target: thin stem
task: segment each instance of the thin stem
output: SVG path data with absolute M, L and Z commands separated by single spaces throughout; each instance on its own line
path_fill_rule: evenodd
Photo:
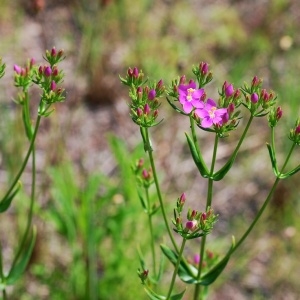
M 250 233 L 256 224 L 263 213 L 269 202 L 280 180 L 280 175 L 283 173 L 286 166 L 289 160 L 294 149 L 296 144 L 294 142 L 289 152 L 281 170 L 276 179 L 265 201 L 257 214 L 255 218 L 247 230 L 231 251 L 231 254 L 235 252 L 244 241 Z
M 207 210 L 209 206 L 210 208 L 212 203 L 213 187 L 213 179 L 211 179 L 214 172 L 215 163 L 216 161 L 216 157 L 218 145 L 219 138 L 217 134 L 216 133 L 215 137 L 213 153 L 212 157 L 212 161 L 210 171 L 210 177 L 208 180 L 208 189 L 207 193 L 206 210 Z M 197 278 L 198 282 L 200 280 L 203 266 L 204 255 L 205 251 L 206 240 L 206 236 L 203 236 L 201 240 L 200 249 L 200 259 L 198 267 L 198 273 Z M 200 283 L 195 286 L 194 298 L 195 300 L 199 298 L 201 287 Z
M 4 199 L 6 199 L 10 194 L 19 180 L 27 164 L 28 160 L 30 156 L 34 146 L 35 140 L 38 130 L 40 124 L 41 116 L 38 116 L 37 119 L 35 128 L 33 134 L 30 144 L 29 148 L 23 162 L 21 167 L 15 179 L 11 185 L 9 189 L 3 198 Z
M 176 250 L 177 254 L 179 250 L 171 231 L 170 228 L 166 215 L 161 193 L 157 175 L 156 169 L 153 156 L 153 150 L 150 146 L 150 142 L 148 128 L 145 128 L 145 135 L 146 141 L 144 141 L 144 142 L 148 148 L 148 152 L 151 168 L 152 168 L 153 176 L 155 184 L 158 197 L 162 213 L 165 224 L 166 227 L 170 238 L 173 245 Z
M 3 270 L 3 265 L 2 250 L 2 246 L 0 243 L 0 278 L 2 283 L 6 282 L 5 281 L 5 278 Z M 2 291 L 2 296 L 3 300 L 4 300 L 8 299 L 6 297 L 6 293 L 5 286 Z
M 171 295 L 174 285 L 176 277 L 179 267 L 182 256 L 183 251 L 185 246 L 186 241 L 185 237 L 182 242 L 182 244 L 178 254 L 178 256 L 175 268 L 173 274 L 169 290 L 168 294 L 166 298 L 166 300 L 170 299 Z
M 150 205 L 150 201 L 149 192 L 148 188 L 145 188 L 146 198 L 147 198 L 148 214 L 148 218 L 150 234 L 151 243 L 151 247 L 152 257 L 153 267 L 154 277 L 156 277 L 156 264 L 155 247 L 154 241 L 153 228 L 152 219 L 152 215 L 153 214 L 149 213 Z
M 31 191 L 30 204 L 29 211 L 26 228 L 19 248 L 17 253 L 13 261 L 11 268 L 11 270 L 13 270 L 15 265 L 17 262 L 22 252 L 24 246 L 27 240 L 31 226 L 32 222 L 33 214 L 33 210 L 35 195 L 36 174 L 36 166 L 35 149 L 35 145 L 31 143 L 32 146 L 30 147 L 32 150 L 32 174 Z M 40 121 L 40 117 L 38 117 L 37 122 L 37 124 L 39 119 Z M 35 137 L 35 134 L 32 138 L 32 141 Z M 38 128 L 36 125 L 36 129 Z

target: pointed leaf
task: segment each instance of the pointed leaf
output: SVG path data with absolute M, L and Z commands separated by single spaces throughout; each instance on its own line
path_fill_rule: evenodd
M 36 228 L 34 227 L 32 231 L 30 243 L 29 243 L 28 247 L 24 248 L 20 258 L 13 268 L 14 269 L 11 269 L 7 277 L 6 281 L 7 285 L 11 285 L 15 283 L 22 275 L 24 272 L 26 268 L 32 253 L 35 244 L 36 236 Z
M 19 183 L 18 181 L 18 185 L 15 190 L 0 202 L 0 213 L 2 213 L 6 211 L 10 206 L 13 199 L 20 189 L 21 185 L 20 181 Z
M 211 178 L 215 181 L 219 181 L 223 179 L 224 177 L 228 172 L 231 168 L 234 162 L 237 155 L 237 151 L 235 151 L 232 155 L 227 162 L 220 170 L 213 174 L 213 178 Z
M 148 209 L 146 201 L 145 201 L 143 196 L 142 195 L 140 190 L 138 189 L 137 188 L 138 196 L 139 198 L 142 206 L 145 212 L 148 213 Z
M 170 297 L 170 300 L 181 300 L 186 290 L 185 288 L 181 293 L 173 295 Z
M 190 150 L 191 153 L 194 161 L 202 177 L 207 178 L 209 177 L 209 172 L 207 167 L 205 163 L 202 158 L 202 156 L 198 154 L 196 147 L 193 140 L 191 139 L 187 133 L 185 133 Z
M 185 115 L 189 115 L 185 113 L 181 110 L 167 97 L 166 98 L 168 102 L 174 110 L 175 110 L 181 114 Z
M 267 146 L 269 153 L 270 159 L 271 161 L 274 174 L 277 176 L 279 175 L 279 172 L 277 167 L 277 163 L 275 153 L 273 147 L 268 143 L 267 142 Z
M 152 290 L 152 289 L 147 286 L 145 286 L 145 290 L 147 294 L 151 300 L 166 300 L 166 297 L 161 295 L 159 295 Z
M 178 275 L 183 282 L 188 283 L 197 283 L 196 276 L 197 278 L 197 269 L 193 266 L 181 260 L 180 265 L 179 263 Z M 165 245 L 160 246 L 163 252 L 173 265 L 175 266 L 177 262 L 178 256 L 179 255 Z

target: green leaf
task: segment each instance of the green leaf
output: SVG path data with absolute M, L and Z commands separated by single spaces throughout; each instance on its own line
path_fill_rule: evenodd
M 233 236 L 232 239 L 232 245 L 231 247 L 223 259 L 217 263 L 214 267 L 207 272 L 202 275 L 200 280 L 199 283 L 201 285 L 207 286 L 211 284 L 215 281 L 225 268 L 229 260 L 235 245 L 235 240 Z
M 23 248 L 22 250 L 23 250 L 18 261 L 10 271 L 7 277 L 6 276 L 6 281 L 7 285 L 11 285 L 15 283 L 22 275 L 24 272 L 26 268 L 32 253 L 35 244 L 36 236 L 36 229 L 37 228 L 33 227 L 30 241 L 28 247 Z
M 145 290 L 147 294 L 151 300 L 166 300 L 166 297 L 161 295 L 159 295 L 152 290 L 152 289 L 147 286 L 145 286 Z
M 20 189 L 21 185 L 20 181 L 19 183 L 18 181 L 18 185 L 15 190 L 0 202 L 0 213 L 2 213 L 6 211 L 10 206 L 13 199 Z
M 181 293 L 173 295 L 169 298 L 172 300 L 181 300 L 186 290 L 185 288 Z
M 224 177 L 228 172 L 231 168 L 234 162 L 237 155 L 237 151 L 235 151 L 227 162 L 220 170 L 213 174 L 212 180 L 213 179 L 215 181 L 219 181 L 223 179 Z
M 181 114 L 185 115 L 189 115 L 185 113 L 181 110 L 167 97 L 166 98 L 168 102 L 174 110 L 175 110 Z
M 274 174 L 277 176 L 279 175 L 279 170 L 278 172 L 276 157 L 273 147 L 269 144 L 267 142 L 267 146 L 270 158 L 271 161 Z
M 138 189 L 137 188 L 138 196 L 139 198 L 142 206 L 145 212 L 148 213 L 148 209 L 146 201 L 145 201 L 143 196 L 142 195 L 140 190 Z
M 207 167 L 201 156 L 198 153 L 195 145 L 193 140 L 191 139 L 187 133 L 185 133 L 190 150 L 191 153 L 194 161 L 202 177 L 207 178 L 209 177 L 209 172 Z
M 181 261 L 179 265 L 178 274 L 178 275 L 183 282 L 191 284 L 192 283 L 197 283 L 196 276 L 197 278 L 197 270 L 194 266 L 189 264 L 182 260 Z M 178 254 L 169 248 L 165 245 L 160 245 L 161 248 L 166 257 L 167 257 L 174 266 L 176 265 L 178 257 Z

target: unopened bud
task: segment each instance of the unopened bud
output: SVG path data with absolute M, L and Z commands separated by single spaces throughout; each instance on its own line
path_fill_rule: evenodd
M 254 103 L 254 104 L 258 102 L 259 98 L 257 94 L 258 93 L 253 93 L 251 96 L 251 102 Z

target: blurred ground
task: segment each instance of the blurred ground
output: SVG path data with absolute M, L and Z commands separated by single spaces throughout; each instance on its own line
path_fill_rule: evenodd
M 119 84 L 118 74 L 125 74 L 128 62 L 135 63 L 135 58 L 127 58 L 131 51 L 136 51 L 130 31 L 135 32 L 134 21 L 127 28 L 129 32 L 112 34 L 111 28 L 100 30 L 98 56 L 93 43 L 85 40 L 91 27 L 83 31 L 82 18 L 86 18 L 90 9 L 93 18 L 93 2 L 65 1 L 30 0 L 30 1 L 16 2 L 7 8 L 9 15 L 2 12 L 0 22 L 1 54 L 8 67 L 6 76 L 2 79 L 5 95 L 2 102 L 11 107 L 11 95 L 15 93 L 12 85 L 13 63 L 22 64 L 26 57 L 41 60 L 41 53 L 53 46 L 64 49 L 67 57 L 62 66 L 66 74 L 64 85 L 67 91 L 67 102 L 57 105 L 55 113 L 48 119 L 43 121 L 38 141 L 38 168 L 41 173 L 47 163 L 58 164 L 67 153 L 67 158 L 74 162 L 78 171 L 84 174 L 99 170 L 107 175 L 114 174 L 116 165 L 106 140 L 107 133 L 113 133 L 125 140 L 132 150 L 139 141 L 139 132 L 128 116 L 128 109 L 126 104 L 127 90 Z M 268 15 L 271 1 L 220 1 L 188 1 L 186 5 L 195 9 L 198 17 L 202 20 L 202 34 L 215 25 L 215 35 L 210 38 L 203 38 L 207 44 L 212 44 L 204 50 L 205 59 L 212 57 L 211 67 L 216 69 L 216 75 L 220 76 L 212 87 L 222 84 L 223 77 L 234 68 L 231 64 L 234 59 L 224 57 L 232 52 L 236 55 L 240 55 L 238 48 L 256 31 L 266 29 L 266 34 L 275 38 L 269 42 L 279 54 L 289 47 L 291 42 L 285 28 L 300 28 L 300 4 L 296 1 L 287 1 L 286 7 L 282 1 L 282 11 L 273 11 L 273 16 Z M 257 238 L 246 244 L 242 251 L 250 251 L 248 256 L 234 272 L 233 262 L 225 276 L 226 284 L 221 280 L 211 299 L 300 299 L 300 290 L 294 284 L 295 280 L 300 274 L 288 256 L 282 257 L 282 261 L 274 264 L 271 260 L 277 255 L 274 245 L 288 243 L 293 239 L 299 239 L 299 232 L 293 227 L 275 227 L 279 217 L 270 214 L 264 222 L 270 222 L 270 230 L 267 235 L 256 232 Z M 273 181 L 265 144 L 268 139 L 268 129 L 266 123 L 260 122 L 251 129 L 250 136 L 237 160 L 238 164 L 232 171 L 232 180 L 216 184 L 214 208 L 221 216 L 215 234 L 227 236 L 226 244 L 230 243 L 230 237 L 235 232 L 228 232 L 232 226 L 242 226 L 235 216 L 242 216 L 248 223 L 252 220 Z M 190 159 L 184 139 L 184 131 L 188 130 L 187 120 L 173 113 L 167 105 L 163 105 L 161 114 L 165 120 L 161 126 L 153 130 L 155 154 L 158 160 L 158 166 L 164 173 L 163 189 L 173 195 L 186 191 L 190 199 L 197 199 L 205 193 L 205 182 L 200 180 Z M 185 38 L 188 45 L 196 52 L 204 48 L 194 45 L 185 25 L 179 30 L 173 16 L 167 13 L 172 7 L 172 1 L 149 1 L 149 12 L 153 16 L 152 23 L 154 29 L 156 20 L 165 20 L 165 26 L 159 30 L 166 32 L 165 43 L 170 37 L 169 47 L 174 47 L 174 40 Z M 184 58 L 184 52 L 169 58 L 172 68 L 181 74 L 189 68 L 189 60 Z M 235 147 L 236 137 L 234 133 L 230 141 L 224 142 L 220 148 L 218 164 L 222 164 Z M 209 160 L 212 150 L 211 136 L 199 132 L 202 139 L 204 158 Z M 274 202 L 275 211 L 280 211 L 285 199 L 288 187 L 282 185 L 277 193 L 277 202 Z M 275 81 L 265 63 L 255 66 L 263 74 L 267 86 Z M 115 1 L 100 1 L 98 17 L 105 17 L 105 11 Z M 136 62 L 138 66 L 147 67 L 147 60 L 137 53 Z M 293 36 L 292 43 L 299 48 L 300 38 L 299 33 Z M 250 176 L 244 185 L 240 185 L 240 180 L 245 178 L 245 169 Z M 236 30 L 226 31 L 224 27 L 227 21 Z M 274 69 L 281 68 L 281 59 L 276 65 L 273 60 L 271 65 Z M 253 64 L 266 58 L 262 51 Z M 47 151 L 59 144 L 63 151 Z M 190 16 L 186 15 L 181 22 L 188 24 Z M 250 163 L 247 158 L 254 153 L 255 157 Z M 192 59 L 195 64 L 202 54 L 197 53 L 198 57 Z M 218 14 L 223 15 L 225 20 L 216 18 Z M 48 134 L 50 127 L 55 128 L 52 133 Z M 255 73 L 246 78 L 249 82 Z M 114 30 L 121 30 L 117 23 Z M 145 28 L 146 35 L 152 29 Z M 274 276 L 274 273 L 282 273 L 282 276 Z M 142 21 L 144 14 L 135 22 Z M 156 57 L 151 60 L 157 60 L 159 53 L 155 53 Z M 215 43 L 214 39 L 220 39 L 220 43 Z M 201 43 L 201 34 L 197 41 Z M 240 25 L 244 30 L 237 30 Z M 162 55 L 162 62 L 167 61 Z M 284 135 L 280 132 L 279 139 Z M 241 77 L 239 84 L 243 82 Z

